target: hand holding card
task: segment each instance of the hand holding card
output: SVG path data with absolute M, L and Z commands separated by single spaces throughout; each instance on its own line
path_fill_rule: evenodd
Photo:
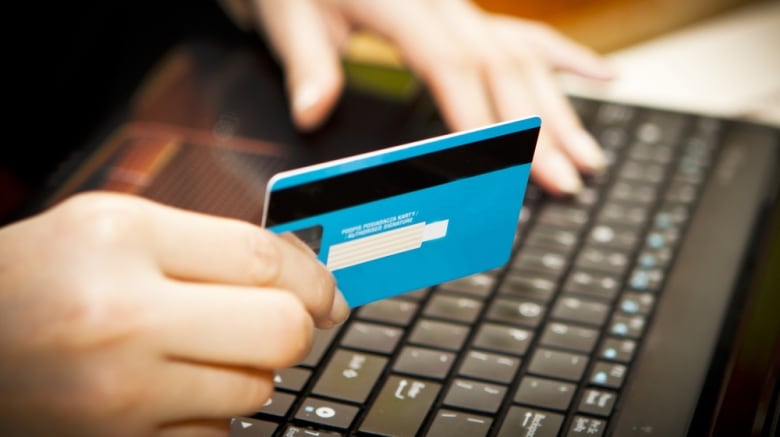
M 374 301 L 502 266 L 509 259 L 541 122 L 537 116 L 452 134 L 280 173 L 271 178 L 268 184 L 263 224 L 275 232 L 293 232 L 309 245 L 332 273 L 351 308 Z

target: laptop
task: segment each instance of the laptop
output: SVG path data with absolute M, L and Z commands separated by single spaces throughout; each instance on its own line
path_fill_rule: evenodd
M 777 435 L 780 283 L 777 268 L 780 257 L 780 128 L 754 123 L 572 96 L 572 101 L 585 124 L 603 146 L 610 162 L 608 172 L 587 180 L 586 188 L 577 198 L 551 198 L 532 183 L 527 190 L 510 261 L 500 268 L 359 306 L 339 329 L 317 331 L 311 353 L 297 365 L 276 373 L 276 391 L 261 411 L 230 420 L 233 436 L 590 436 Z M 346 62 L 347 86 L 341 102 L 323 129 L 304 135 L 289 120 L 281 73 L 269 54 L 255 45 L 237 46 L 200 41 L 184 44 L 169 53 L 149 75 L 119 121 L 61 168 L 40 208 L 82 190 L 103 189 L 133 193 L 174 206 L 261 223 L 266 182 L 280 171 L 443 134 L 447 131 L 424 87 L 406 72 L 387 67 Z

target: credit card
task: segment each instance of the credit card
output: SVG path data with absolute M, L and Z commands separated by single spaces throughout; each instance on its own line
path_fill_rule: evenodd
M 320 260 L 333 274 L 349 306 L 353 308 L 375 301 L 503 266 L 510 257 L 541 123 L 540 117 L 529 117 L 410 143 L 276 174 L 269 180 L 265 199 L 263 225 L 275 233 L 292 232 L 312 248 Z

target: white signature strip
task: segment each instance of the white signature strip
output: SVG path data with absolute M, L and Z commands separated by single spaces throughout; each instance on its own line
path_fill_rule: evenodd
M 409 250 L 419 248 L 423 238 L 415 233 L 408 234 L 392 240 L 380 240 L 369 246 L 358 248 L 354 248 L 347 253 L 341 253 L 337 254 L 333 257 L 333 261 L 342 264 L 346 262 L 351 263 L 355 258 L 359 262 L 366 262 L 361 260 L 368 258 L 376 259 L 375 254 L 379 254 L 383 256 L 399 253 L 399 249 Z
M 328 257 L 326 265 L 330 270 L 337 270 L 392 255 L 420 248 L 423 242 L 445 237 L 447 232 L 449 220 L 443 220 L 427 224 L 423 222 L 350 241 L 334 245 L 329 248 Z
M 351 241 L 334 245 L 329 248 L 328 257 L 326 266 L 331 270 L 336 270 L 418 248 L 422 245 L 425 226 L 425 222 L 412 225 L 365 237 Z

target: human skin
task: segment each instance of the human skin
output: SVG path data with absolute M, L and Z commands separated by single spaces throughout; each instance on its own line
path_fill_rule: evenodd
M 595 80 L 608 80 L 613 76 L 610 67 L 591 50 L 570 40 L 545 24 L 510 16 L 487 13 L 466 0 L 287 0 L 250 0 L 257 29 L 266 37 L 284 68 L 293 119 L 301 129 L 314 129 L 324 121 L 337 102 L 345 81 L 339 59 L 354 31 L 367 30 L 383 36 L 396 46 L 409 68 L 429 87 L 448 126 L 453 130 L 465 130 L 504 120 L 526 117 L 533 114 L 541 116 L 543 123 L 531 175 L 544 189 L 553 194 L 575 194 L 582 189 L 581 173 L 596 173 L 602 171 L 606 163 L 602 150 L 585 129 L 556 81 L 555 73 L 564 71 Z
M 273 370 L 296 364 L 308 352 L 315 327 L 327 328 L 345 320 L 349 311 L 330 274 L 305 245 L 291 236 L 278 236 L 246 222 L 180 210 L 126 194 L 91 193 L 78 195 L 42 213 L 0 229 L 0 435 L 146 436 L 151 435 L 226 435 L 229 416 L 257 412 L 273 392 Z

